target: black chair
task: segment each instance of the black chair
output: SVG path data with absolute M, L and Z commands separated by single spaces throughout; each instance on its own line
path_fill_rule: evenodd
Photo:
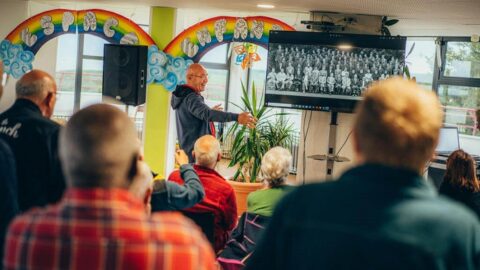
M 194 212 L 180 211 L 183 215 L 189 218 L 193 221 L 199 226 L 206 237 L 211 244 L 214 249 L 215 240 L 214 237 L 214 216 L 213 212 L 197 212 L 199 213 Z

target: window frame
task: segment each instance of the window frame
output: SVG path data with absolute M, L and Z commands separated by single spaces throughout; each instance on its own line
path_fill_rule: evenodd
M 470 37 L 438 37 L 436 41 L 437 46 L 436 49 L 436 54 L 434 68 L 434 78 L 432 86 L 436 93 L 438 94 L 438 89 L 440 85 L 464 86 L 465 87 L 476 87 L 480 88 L 480 78 L 454 77 L 456 76 L 446 76 L 442 73 L 445 71 L 446 61 L 446 57 L 448 42 L 471 42 Z M 440 61 L 441 65 L 439 68 L 439 60 L 438 53 L 440 53 Z M 440 50 L 440 52 L 437 51 Z
M 206 69 L 210 69 L 225 70 L 227 75 L 226 80 L 225 98 L 224 102 L 225 106 L 224 110 L 228 112 L 229 89 L 230 91 L 230 69 L 231 57 L 229 57 L 229 52 L 231 48 L 231 43 L 229 43 L 225 45 L 227 45 L 227 49 L 224 58 L 225 56 L 225 63 L 203 62 L 200 59 L 199 63 L 203 65 Z M 214 50 L 218 47 L 219 46 L 217 46 L 209 50 L 209 51 Z M 221 46 L 224 44 L 220 44 L 222 45 L 218 45 Z

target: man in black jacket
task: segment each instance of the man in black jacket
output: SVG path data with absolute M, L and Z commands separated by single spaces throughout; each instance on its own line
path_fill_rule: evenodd
M 432 156 L 439 137 L 439 130 L 442 125 L 443 115 L 440 103 L 432 91 L 424 90 L 413 82 L 398 77 L 373 84 L 365 93 L 363 101 L 359 105 L 353 129 L 353 145 L 359 165 L 345 172 L 338 180 L 302 186 L 286 195 L 277 206 L 271 220 L 246 269 L 296 269 L 389 269 L 480 269 L 480 225 L 475 215 L 463 206 L 438 195 L 434 188 L 422 176 L 425 164 Z
M 235 121 L 250 128 L 255 126 L 256 119 L 247 112 L 243 112 L 239 114 L 221 111 L 221 107 L 218 105 L 211 108 L 206 105 L 201 94 L 205 89 L 208 79 L 207 71 L 201 64 L 195 63 L 187 68 L 186 77 L 187 85 L 179 85 L 173 93 L 171 101 L 171 106 L 176 112 L 176 119 L 177 135 L 180 146 L 187 154 L 191 163 L 195 162 L 192 156 L 193 146 L 197 139 L 204 135 L 209 134 L 215 136 L 214 127 L 212 122 L 228 122 Z
M 13 218 L 18 212 L 17 185 L 15 159 L 9 146 L 0 138 L 0 214 L 0 258 L 3 258 L 3 252 L 5 236 L 6 234 L 8 225 Z M 0 99 L 3 93 L 3 88 L 6 83 L 6 77 L 3 76 L 3 64 L 1 60 L 0 61 L 0 79 L 2 79 L 0 86 Z
M 62 195 L 65 188 L 65 184 L 58 157 L 58 137 L 60 126 L 49 119 L 53 113 L 57 91 L 54 79 L 48 74 L 39 70 L 32 70 L 21 78 L 16 84 L 16 92 L 17 98 L 12 107 L 0 115 L 0 138 L 5 140 L 12 150 L 15 157 L 18 181 L 18 198 L 20 211 L 25 211 L 36 206 L 44 206 L 58 201 Z

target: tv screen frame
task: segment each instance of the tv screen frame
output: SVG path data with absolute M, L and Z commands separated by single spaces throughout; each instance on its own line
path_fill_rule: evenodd
M 405 58 L 406 37 L 331 33 L 317 32 L 285 31 L 270 31 L 265 89 L 265 105 L 269 107 L 291 108 L 306 110 L 353 112 L 356 104 L 361 99 L 361 95 L 371 82 L 393 76 L 402 76 Z

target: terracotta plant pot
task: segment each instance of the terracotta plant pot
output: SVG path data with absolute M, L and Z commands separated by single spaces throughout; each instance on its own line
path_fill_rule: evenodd
M 233 188 L 235 192 L 236 198 L 237 209 L 237 213 L 240 217 L 247 209 L 247 197 L 251 192 L 264 188 L 264 184 L 262 183 L 250 183 L 233 181 L 227 180 L 227 181 Z

